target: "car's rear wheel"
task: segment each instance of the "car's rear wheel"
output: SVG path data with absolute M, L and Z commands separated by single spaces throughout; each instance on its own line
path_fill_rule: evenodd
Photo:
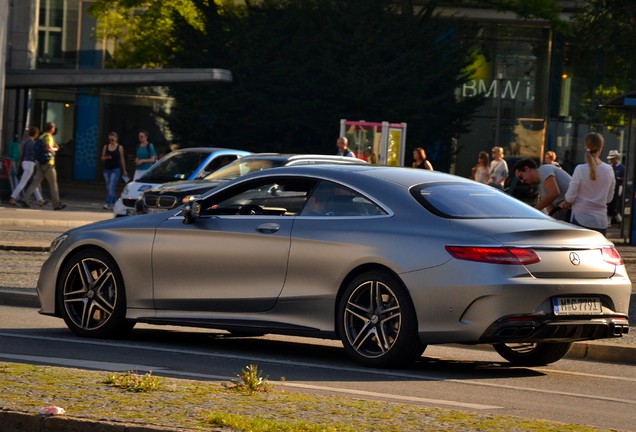
M 543 343 L 517 343 L 495 344 L 493 346 L 498 353 L 504 358 L 514 364 L 525 366 L 537 366 L 544 365 L 558 361 L 566 355 L 572 344 L 565 342 L 547 342 Z
M 126 320 L 126 303 L 123 279 L 117 265 L 109 255 L 98 249 L 88 249 L 78 253 L 65 265 L 59 279 L 57 295 L 58 309 L 68 327 L 76 334 L 89 337 L 115 337 L 123 335 L 133 327 L 134 323 Z
M 410 364 L 421 355 L 425 348 L 418 336 L 416 315 L 411 299 L 402 285 L 394 276 L 382 271 L 371 271 L 356 277 L 345 289 L 338 308 L 338 329 L 345 348 L 350 356 L 366 365 L 376 367 L 396 367 Z

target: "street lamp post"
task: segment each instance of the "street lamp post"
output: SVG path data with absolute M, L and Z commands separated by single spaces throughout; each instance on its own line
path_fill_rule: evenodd
M 505 66 L 500 64 L 497 68 L 497 89 L 496 98 L 497 96 L 496 113 L 495 138 L 494 146 L 499 147 L 500 145 L 501 116 L 502 101 L 503 95 L 503 70 Z

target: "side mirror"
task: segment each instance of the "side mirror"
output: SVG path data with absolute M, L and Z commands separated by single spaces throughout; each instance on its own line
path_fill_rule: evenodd
M 201 205 L 199 201 L 193 199 L 187 202 L 186 202 L 183 208 L 182 213 L 184 217 L 183 224 L 189 224 L 193 223 L 196 219 L 200 217 L 201 213 Z

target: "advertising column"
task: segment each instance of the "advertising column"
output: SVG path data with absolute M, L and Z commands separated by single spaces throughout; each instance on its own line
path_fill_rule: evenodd
M 98 136 L 100 113 L 100 96 L 94 94 L 88 89 L 78 90 L 75 131 L 75 137 L 76 141 L 73 171 L 74 180 L 95 180 L 97 176 Z M 98 69 L 102 67 L 102 51 L 96 46 L 97 42 L 92 38 L 90 30 L 97 24 L 86 9 L 92 4 L 88 2 L 81 2 L 81 13 L 80 17 L 82 24 L 80 28 L 83 29 L 80 38 L 79 69 Z

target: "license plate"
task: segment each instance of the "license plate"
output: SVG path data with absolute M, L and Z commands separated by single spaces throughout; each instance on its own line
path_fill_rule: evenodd
M 553 310 L 555 315 L 601 315 L 602 313 L 600 298 L 596 297 L 558 297 L 553 299 Z

